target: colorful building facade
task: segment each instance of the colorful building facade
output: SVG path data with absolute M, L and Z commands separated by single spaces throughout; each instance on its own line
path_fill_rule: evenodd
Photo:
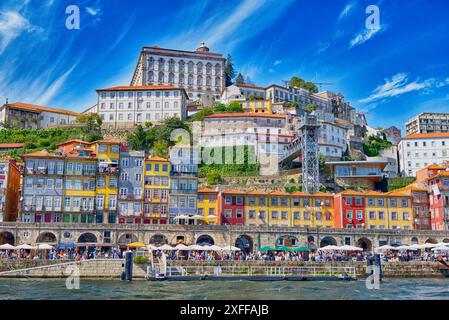
M 150 157 L 145 160 L 144 211 L 144 223 L 157 224 L 167 224 L 169 216 L 168 217 L 169 212 L 168 208 L 169 204 L 170 178 L 170 163 L 167 159 L 159 157 Z
M 219 224 L 220 222 L 218 199 L 218 191 L 211 189 L 207 188 L 203 188 L 198 190 L 198 194 L 197 211 L 198 215 L 203 216 L 205 220 L 202 220 L 208 224 Z

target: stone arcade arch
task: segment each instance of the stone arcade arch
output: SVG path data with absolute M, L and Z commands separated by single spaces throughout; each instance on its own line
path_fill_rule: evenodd
M 214 240 L 211 236 L 207 235 L 202 235 L 196 240 L 196 244 L 201 245 L 213 245 L 215 244 Z
M 424 242 L 427 243 L 436 244 L 439 242 L 435 239 L 433 238 L 429 238 Z
M 419 241 L 417 237 L 412 237 L 411 240 L 411 245 L 415 244 L 419 244 Z
M 57 238 L 53 233 L 49 232 L 44 232 L 39 235 L 36 241 L 38 243 L 55 243 L 57 242 Z
M 322 239 L 321 239 L 320 243 L 320 247 L 324 247 L 330 245 L 332 245 L 337 246 L 337 242 L 336 239 L 330 236 L 327 236 Z
M 282 235 L 284 236 L 281 236 L 277 239 L 276 244 L 278 246 L 285 246 L 289 247 L 298 246 L 299 242 L 297 238 L 293 236 L 287 235 Z
M 6 244 L 15 245 L 15 238 L 13 234 L 11 232 L 5 231 L 0 233 L 0 245 Z
M 118 244 L 122 246 L 126 245 L 133 242 L 137 242 L 138 240 L 137 236 L 131 233 L 124 233 L 126 234 L 122 234 L 118 239 Z
M 372 249 L 372 241 L 365 237 L 362 238 L 360 238 L 357 242 L 357 246 L 361 248 L 365 251 L 371 251 Z
M 168 240 L 167 237 L 161 234 L 156 234 L 151 237 L 149 243 L 153 245 L 159 246 L 161 245 L 168 244 Z
M 241 235 L 236 239 L 235 244 L 235 246 L 239 248 L 246 254 L 253 252 L 253 240 L 250 236 L 246 235 Z
M 78 243 L 97 243 L 97 238 L 94 234 L 87 232 L 89 233 L 85 233 L 81 234 L 79 238 L 78 239 Z

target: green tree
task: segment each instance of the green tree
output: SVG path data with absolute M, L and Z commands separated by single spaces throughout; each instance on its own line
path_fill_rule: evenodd
M 226 86 L 229 86 L 233 84 L 233 80 L 235 76 L 235 73 L 234 66 L 232 57 L 229 53 L 228 55 L 225 62 L 224 70 L 225 80 Z
M 205 117 L 213 114 L 214 112 L 212 109 L 208 108 L 199 111 L 192 116 L 189 120 L 190 121 L 203 121 Z
M 146 121 L 144 124 L 145 128 L 151 128 L 153 125 L 153 123 L 149 121 Z
M 254 93 L 250 93 L 247 98 L 247 100 L 251 100 L 252 101 L 257 99 L 256 95 Z
M 135 128 L 134 132 L 128 134 L 126 139 L 129 146 L 134 150 L 148 150 L 147 134 L 146 133 L 141 125 L 139 125 Z
M 374 157 L 379 156 L 379 151 L 382 149 L 388 148 L 392 146 L 392 143 L 386 139 L 386 137 L 384 134 L 382 137 L 374 136 L 373 135 L 368 137 L 368 142 L 364 144 L 363 145 L 363 149 L 365 154 L 370 157 Z
M 218 113 L 223 112 L 227 111 L 226 110 L 226 108 L 225 104 L 221 103 L 216 103 L 214 106 L 214 112 Z
M 237 85 L 241 85 L 245 83 L 244 80 L 244 78 L 242 74 L 240 73 L 239 72 L 236 78 L 235 83 Z
M 156 141 L 165 141 L 169 142 L 170 145 L 174 145 L 175 142 L 173 142 L 170 140 L 172 132 L 177 129 L 182 129 L 186 130 L 189 134 L 191 134 L 189 126 L 178 118 L 176 117 L 172 117 L 164 120 L 163 124 L 159 127 L 158 128 L 154 128 L 155 130 L 155 137 L 154 137 Z
M 308 113 L 310 113 L 316 110 L 316 106 L 314 104 L 310 103 L 306 106 L 305 111 Z
M 169 145 L 167 141 L 165 141 L 159 140 L 154 143 L 153 151 L 155 156 L 166 158 L 168 157 L 168 151 Z
M 296 76 L 293 76 L 290 81 L 290 85 L 291 87 L 302 88 L 305 82 L 304 81 L 304 80 Z
M 222 182 L 222 178 L 220 173 L 217 169 L 213 169 L 206 173 L 206 181 L 209 186 L 211 186 L 219 184 Z
M 90 132 L 99 132 L 101 129 L 102 124 L 102 120 L 98 113 L 93 113 L 89 114 L 79 115 L 76 120 L 78 123 L 83 124 L 85 129 Z
M 240 103 L 236 101 L 233 101 L 228 104 L 226 108 L 226 112 L 230 112 L 235 113 L 243 112 L 243 111 L 242 107 Z
M 314 83 L 310 82 L 305 82 L 303 86 L 303 88 L 307 89 L 308 90 L 313 93 L 317 93 L 318 92 L 318 88 Z

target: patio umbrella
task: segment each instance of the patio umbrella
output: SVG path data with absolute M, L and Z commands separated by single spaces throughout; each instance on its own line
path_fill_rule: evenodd
M 449 252 L 449 247 L 447 246 L 438 246 L 440 247 L 436 247 L 432 249 L 430 250 L 432 251 L 436 251 Z
M 221 248 L 223 249 L 221 250 L 226 251 L 241 251 L 241 249 L 234 246 L 226 246 Z
M 404 245 L 397 247 L 396 250 L 403 251 L 417 251 L 418 249 L 414 247 L 405 245 Z
M 54 248 L 54 247 L 46 243 L 42 243 L 44 244 L 37 244 L 36 249 L 41 250 L 53 250 Z
M 183 244 L 179 244 L 175 246 L 176 250 L 180 250 L 187 251 L 191 249 L 187 246 Z
M 27 244 L 23 244 L 18 246 L 17 245 L 16 249 L 21 249 L 30 250 L 35 248 Z
M 144 243 L 140 242 L 133 242 L 131 243 L 130 243 L 126 246 L 129 248 L 139 248 L 146 247 L 146 245 Z
M 200 215 L 192 215 L 194 216 L 190 217 L 190 219 L 194 219 L 201 220 L 205 219 L 205 217 Z
M 189 249 L 193 251 L 193 250 L 197 251 L 204 250 L 203 247 L 203 246 L 198 245 L 194 244 L 196 245 L 191 245 L 190 244 Z
M 275 251 L 275 249 L 271 247 L 267 246 L 263 247 L 259 249 L 260 252 Z
M 334 245 L 327 245 L 329 246 L 322 247 L 317 250 L 320 251 L 334 251 L 339 250 L 339 247 L 338 247 Z
M 440 247 L 449 246 L 449 243 L 441 242 L 440 242 L 436 244 L 439 248 Z
M 347 251 L 363 251 L 363 249 L 358 247 L 346 245 L 340 247 L 336 247 L 339 248 L 336 250 Z
M 218 251 L 223 251 L 223 247 L 222 249 L 221 247 L 216 245 L 211 245 L 213 246 L 210 246 L 209 250 Z
M 0 250 L 14 250 L 17 248 L 13 246 L 7 243 L 7 244 L 0 245 Z
M 300 252 L 311 251 L 309 248 L 303 247 L 297 247 L 292 250 L 295 252 Z
M 190 216 L 182 215 L 177 215 L 179 216 L 176 216 L 172 219 L 176 220 L 183 219 L 188 219 L 189 217 Z
M 150 250 L 153 251 L 160 249 L 158 247 L 150 244 L 146 247 Z
M 175 250 L 177 249 L 167 244 L 165 244 L 163 245 L 162 246 L 158 248 L 158 250 L 167 251 L 171 250 Z
M 424 244 L 419 246 L 423 249 L 432 248 L 439 246 L 437 244 L 427 243 Z
M 274 250 L 278 251 L 289 252 L 293 252 L 293 249 L 285 246 L 282 246 L 278 247 Z
M 218 217 L 215 215 L 209 215 L 204 218 L 208 219 L 215 219 Z
M 381 251 L 394 250 L 395 248 L 395 247 L 388 245 L 385 245 L 375 248 L 375 251 Z

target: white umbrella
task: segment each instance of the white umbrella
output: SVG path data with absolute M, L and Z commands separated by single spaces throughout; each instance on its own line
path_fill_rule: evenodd
M 241 249 L 237 247 L 233 246 L 226 246 L 221 248 L 223 249 L 221 250 L 226 251 L 241 251 Z
M 317 250 L 320 251 L 332 251 L 339 250 L 339 247 L 338 247 L 334 245 L 327 245 L 329 246 L 322 247 Z
M 37 244 L 36 249 L 41 250 L 53 250 L 54 248 L 54 247 L 46 243 L 42 243 L 44 244 Z
M 218 217 L 215 215 L 209 215 L 204 218 L 208 219 L 215 219 Z
M 363 249 L 358 247 L 346 245 L 340 247 L 338 247 L 337 250 L 346 251 L 363 251 Z
M 378 247 L 374 250 L 377 251 L 381 251 L 394 250 L 395 248 L 389 245 L 385 245 Z
M 427 243 L 424 244 L 419 246 L 423 249 L 432 248 L 439 246 L 437 244 Z
M 35 248 L 27 244 L 23 244 L 18 246 L 17 245 L 16 249 L 21 249 L 30 250 Z
M 189 218 L 192 219 L 197 219 L 201 220 L 205 219 L 205 217 L 200 215 L 195 215 Z
M 158 247 L 150 244 L 146 246 L 148 247 L 147 248 L 152 251 L 160 249 Z
M 401 246 L 397 247 L 396 250 L 403 251 L 408 251 L 406 250 L 413 251 L 419 250 L 415 248 L 410 246 L 404 245 Z
M 7 244 L 0 245 L 0 250 L 14 250 L 17 248 L 13 246 L 7 243 Z
M 167 251 L 170 250 L 175 250 L 177 249 L 167 244 L 165 244 L 163 245 L 157 249 L 160 250 Z
M 440 242 L 435 245 L 439 247 L 449 246 L 449 243 L 441 242 Z
M 198 251 L 200 250 L 204 250 L 203 247 L 204 246 L 196 245 L 191 245 L 190 244 L 189 249 L 193 251 L 194 250 Z
M 187 246 L 183 244 L 179 244 L 175 247 L 177 251 L 178 250 L 180 250 L 187 251 L 191 249 Z
M 436 247 L 430 250 L 434 251 L 440 251 L 449 252 L 449 247 L 447 246 L 438 246 L 440 247 Z
M 210 246 L 209 250 L 217 251 L 221 251 L 224 249 L 222 248 L 221 247 L 216 245 L 211 245 L 213 246 Z
M 174 220 L 183 219 L 188 219 L 189 217 L 185 215 L 180 215 L 176 216 L 173 218 Z
M 418 250 L 421 249 L 421 245 L 417 244 L 414 244 L 410 246 L 411 248 L 418 249 Z

